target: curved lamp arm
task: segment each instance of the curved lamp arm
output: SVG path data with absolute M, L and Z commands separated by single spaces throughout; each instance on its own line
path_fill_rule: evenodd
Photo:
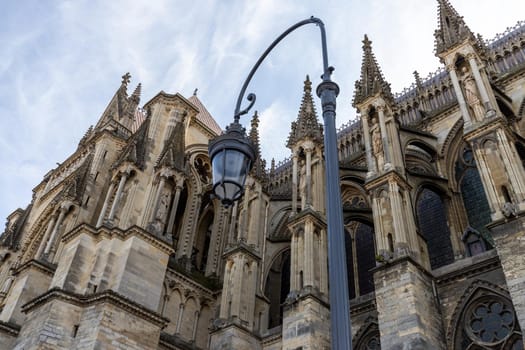
M 241 103 L 247 88 L 256 71 L 264 60 L 277 44 L 285 38 L 289 34 L 300 27 L 309 24 L 316 24 L 320 28 L 322 45 L 323 65 L 323 73 L 322 78 L 324 82 L 330 81 L 330 76 L 334 69 L 328 66 L 328 58 L 327 51 L 326 34 L 324 24 L 320 19 L 312 16 L 308 19 L 298 22 L 289 28 L 276 39 L 272 43 L 263 53 L 249 73 L 242 87 L 238 97 L 234 114 L 234 123 L 238 123 L 240 116 L 247 114 L 254 104 L 256 100 L 256 95 L 253 93 L 248 94 L 247 99 L 251 103 L 244 109 L 240 111 Z

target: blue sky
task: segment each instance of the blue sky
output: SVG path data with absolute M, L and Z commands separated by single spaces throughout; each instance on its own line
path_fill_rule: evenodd
M 326 23 L 330 64 L 336 68 L 333 78 L 341 87 L 337 112 L 337 126 L 355 118 L 356 114 L 351 105 L 354 82 L 359 76 L 362 52 L 361 41 L 365 32 L 369 35 L 377 58 L 395 93 L 413 83 L 412 71 L 417 70 L 423 78 L 441 66 L 433 54 L 433 33 L 437 26 L 437 0 L 384 1 L 326 0 L 269 0 L 247 1 L 238 0 L 60 1 L 4 1 L 0 22 L 0 115 L 3 125 L 0 129 L 0 217 L 4 218 L 18 207 L 24 207 L 31 201 L 31 191 L 45 174 L 75 150 L 79 140 L 90 125 L 95 124 L 120 83 L 122 74 L 129 71 L 132 75 L 131 90 L 139 81 L 143 84 L 141 105 L 161 90 L 190 97 L 195 88 L 199 89 L 198 96 L 222 127 L 230 123 L 239 90 L 247 74 L 265 48 L 285 29 L 296 22 L 314 15 Z M 269 162 L 272 157 L 281 160 L 290 154 L 285 146 L 290 124 L 296 118 L 301 99 L 304 76 L 309 73 L 316 87 L 322 70 L 319 34 L 316 26 L 307 26 L 293 33 L 279 45 L 260 68 L 248 90 L 257 94 L 256 108 L 261 117 L 262 152 Z M 489 39 L 525 17 L 525 2 L 521 0 L 452 0 L 452 4 L 465 19 L 471 29 Z

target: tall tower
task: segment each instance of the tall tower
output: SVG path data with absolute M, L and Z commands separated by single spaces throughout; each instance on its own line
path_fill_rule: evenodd
M 483 42 L 472 33 L 462 18 L 447 0 L 438 0 L 438 28 L 435 33 L 436 54 L 445 65 L 452 81 L 459 104 L 464 126 L 464 140 L 471 146 L 477 164 L 490 209 L 492 221 L 490 225 L 507 282 L 511 294 L 521 327 L 525 327 L 525 260 L 522 253 L 525 248 L 525 231 L 523 227 L 524 220 L 520 214 L 525 210 L 525 169 L 516 148 L 519 128 L 512 117 L 503 113 L 498 102 L 496 93 L 491 84 Z
M 311 91 L 311 81 L 307 75 L 304 85 L 304 93 L 297 120 L 293 122 L 287 145 L 292 151 L 292 214 L 288 223 L 288 228 L 291 233 L 291 258 L 290 291 L 285 304 L 283 323 L 283 348 L 296 348 L 303 345 L 306 349 L 323 349 L 329 347 L 329 325 L 327 251 L 327 234 L 325 218 L 325 205 L 323 192 L 324 184 L 323 138 L 322 127 L 318 121 Z
M 264 232 L 264 226 L 266 210 L 269 204 L 269 197 L 263 187 L 266 180 L 265 163 L 260 154 L 258 129 L 259 119 L 256 111 L 251 123 L 250 137 L 256 148 L 256 157 L 254 166 L 246 181 L 244 195 L 241 201 L 235 204 L 232 210 L 230 235 L 228 243 L 223 254 L 225 260 L 224 277 L 219 314 L 215 322 L 211 340 L 210 349 L 244 349 L 249 350 L 261 348 L 258 336 L 261 320 L 255 317 L 268 309 L 267 303 L 263 297 L 260 283 L 261 261 L 265 237 Z
M 84 348 L 91 349 L 107 346 L 147 349 L 156 349 L 161 330 L 169 321 L 157 313 L 163 292 L 163 285 L 169 258 L 174 251 L 172 240 L 163 227 L 169 223 L 167 214 L 161 216 L 163 200 L 171 198 L 166 191 L 175 188 L 177 176 L 182 176 L 183 164 L 181 160 L 184 143 L 175 142 L 169 134 L 182 124 L 182 115 L 195 116 L 195 107 L 179 96 L 168 96 L 162 103 L 158 97 L 148 104 L 152 111 L 140 125 L 136 114 L 140 96 L 140 84 L 131 96 L 127 96 L 126 89 L 130 76 L 126 74 L 120 87 L 96 126 L 82 139 L 76 152 L 55 170 L 49 176 L 36 190 L 34 227 L 22 244 L 18 274 L 8 298 L 9 307 L 2 311 L 1 320 L 24 324 L 14 345 L 15 349 L 32 348 L 36 346 L 51 346 L 58 349 Z M 170 158 L 169 152 L 177 152 L 179 156 Z
M 389 349 L 404 346 L 443 349 L 442 338 L 443 331 L 440 320 L 434 316 L 438 313 L 436 302 L 429 291 L 432 287 L 432 279 L 425 271 L 428 267 L 428 259 L 424 259 L 426 246 L 417 233 L 413 208 L 410 192 L 411 188 L 407 180 L 402 150 L 399 138 L 399 125 L 393 114 L 394 101 L 389 84 L 385 81 L 371 48 L 371 42 L 366 35 L 363 42 L 363 59 L 360 80 L 356 82 L 356 87 L 353 104 L 361 114 L 364 136 L 368 171 L 365 185 L 373 204 L 374 227 L 378 254 L 390 262 L 376 269 L 374 277 L 378 316 L 382 347 Z M 410 324 L 409 330 L 403 331 L 392 324 Z M 400 304 L 401 299 L 406 302 Z

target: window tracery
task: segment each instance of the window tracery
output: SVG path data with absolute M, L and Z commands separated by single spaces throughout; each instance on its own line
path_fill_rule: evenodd
M 456 342 L 456 349 L 464 349 L 468 350 L 477 349 L 506 350 L 523 349 L 523 344 L 521 332 L 516 317 L 515 312 L 509 300 L 497 295 L 492 295 L 488 294 L 473 300 L 466 306 L 460 326 L 461 327 L 460 338 Z

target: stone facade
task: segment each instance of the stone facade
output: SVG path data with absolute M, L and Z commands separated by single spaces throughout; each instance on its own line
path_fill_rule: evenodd
M 35 188 L 31 204 L 10 214 L 0 241 L 0 349 L 238 349 L 265 350 L 330 349 L 330 315 L 323 134 L 312 95 L 312 83 L 307 76 L 297 118 L 291 125 L 288 143 L 290 158 L 268 167 L 260 155 L 257 113 L 253 116 L 249 135 L 256 146 L 257 160 L 247 180 L 243 198 L 230 207 L 223 207 L 211 192 L 211 167 L 206 145 L 222 131 L 196 95 L 189 97 L 161 92 L 140 107 L 141 85 L 128 95 L 130 77 L 127 73 L 100 119 L 86 133 L 71 156 L 47 174 Z M 352 102 L 360 117 L 337 130 L 353 346 L 357 350 L 396 349 L 523 349 L 522 329 L 525 325 L 525 224 L 525 21 L 489 42 L 475 35 L 447 0 L 438 0 L 438 27 L 435 34 L 436 54 L 445 66 L 424 80 L 415 72 L 415 84 L 394 96 L 374 55 L 369 37 L 363 39 L 363 65 Z

